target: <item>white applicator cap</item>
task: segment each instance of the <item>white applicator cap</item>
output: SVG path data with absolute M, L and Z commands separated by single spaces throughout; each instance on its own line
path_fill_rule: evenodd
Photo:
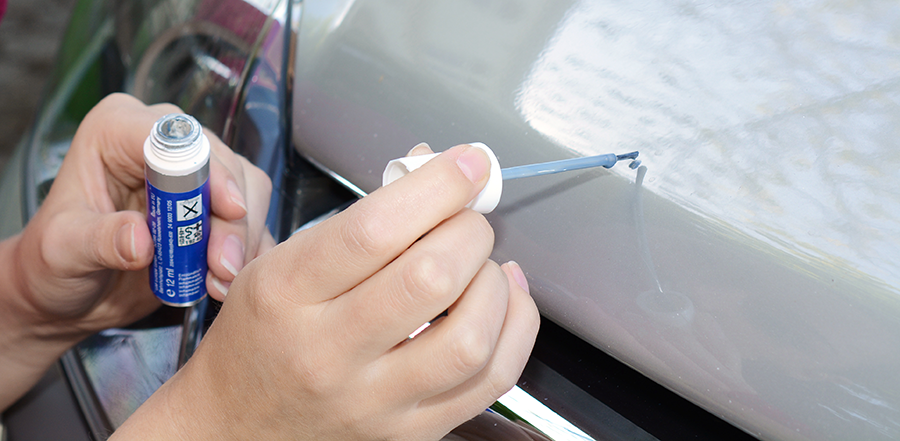
M 482 143 L 470 143 L 472 147 L 479 148 L 487 154 L 491 162 L 489 179 L 484 188 L 467 206 L 473 210 L 484 214 L 492 212 L 499 203 L 502 191 L 502 174 L 499 162 L 496 156 L 489 147 Z M 383 187 L 402 177 L 423 165 L 439 154 L 422 155 L 395 159 L 388 163 L 383 175 Z

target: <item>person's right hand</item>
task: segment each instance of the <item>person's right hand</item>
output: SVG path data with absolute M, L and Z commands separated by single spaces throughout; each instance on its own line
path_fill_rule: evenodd
M 125 423 L 112 439 L 258 439 L 277 440 L 438 439 L 458 424 L 478 414 L 514 385 L 531 351 L 539 324 L 539 316 L 521 269 L 513 262 L 502 267 L 487 259 L 493 247 L 493 231 L 483 216 L 463 207 L 480 191 L 487 179 L 490 161 L 479 149 L 458 145 L 403 178 L 375 192 L 328 221 L 294 237 L 248 265 L 236 278 L 217 318 L 190 362 Z M 407 336 L 445 310 L 449 312 L 412 340 Z

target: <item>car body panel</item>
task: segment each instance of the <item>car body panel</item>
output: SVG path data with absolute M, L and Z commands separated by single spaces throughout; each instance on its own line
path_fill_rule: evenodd
M 78 4 L 56 75 L 31 137 L 5 174 L 2 198 L 25 212 L 4 211 L 4 234 L 12 234 L 36 209 L 50 184 L 80 118 L 106 93 L 123 89 L 150 102 L 171 101 L 181 106 L 275 178 L 270 227 L 281 239 L 316 213 L 299 214 L 333 192 L 313 170 L 298 175 L 285 151 L 288 136 L 299 153 L 361 195 L 379 188 L 383 166 L 423 140 L 439 151 L 462 142 L 486 142 L 507 166 L 600 153 L 641 151 L 642 168 L 617 167 L 507 182 L 500 206 L 488 217 L 496 232 L 495 259 L 522 263 L 543 316 L 743 430 L 766 439 L 890 439 L 900 437 L 900 325 L 898 151 L 893 146 L 900 117 L 900 40 L 896 26 L 900 5 L 888 1 L 783 3 L 566 1 L 314 0 L 290 2 L 294 14 L 287 28 L 285 1 L 147 0 L 126 3 L 84 0 Z M 102 439 L 172 373 L 178 319 L 156 316 L 129 329 L 103 331 L 67 354 L 62 369 L 94 436 Z M 572 412 L 585 428 L 652 437 L 587 397 L 574 406 L 571 396 L 588 397 L 602 386 L 595 379 L 569 387 L 542 369 L 562 352 L 572 359 L 548 369 L 573 369 L 600 377 L 608 367 L 578 344 L 587 366 L 555 337 L 542 341 L 523 379 L 523 388 Z
M 306 3 L 296 51 L 293 134 L 300 152 L 366 194 L 380 187 L 382 166 L 423 140 L 439 151 L 463 142 L 483 142 L 492 147 L 504 166 L 593 154 L 639 150 L 645 166 L 636 171 L 622 167 L 506 182 L 500 206 L 488 216 L 497 234 L 494 259 L 514 259 L 526 268 L 536 302 L 545 316 L 655 380 L 749 432 L 766 439 L 891 439 L 900 437 L 900 197 L 897 184 L 900 155 L 895 147 L 900 121 L 900 36 L 896 27 L 900 5 L 887 1 L 782 3 L 684 2 L 532 1 L 482 2 L 369 0 Z

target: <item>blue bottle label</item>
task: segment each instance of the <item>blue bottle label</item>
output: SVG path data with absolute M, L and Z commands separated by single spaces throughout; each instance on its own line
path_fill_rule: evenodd
M 207 294 L 205 280 L 208 269 L 207 260 L 207 248 L 209 233 L 209 203 L 210 197 L 209 180 L 195 190 L 181 193 L 171 193 L 160 190 L 147 181 L 148 224 L 155 245 L 154 256 L 150 269 L 150 285 L 154 293 L 163 303 L 174 306 L 190 306 L 200 301 Z

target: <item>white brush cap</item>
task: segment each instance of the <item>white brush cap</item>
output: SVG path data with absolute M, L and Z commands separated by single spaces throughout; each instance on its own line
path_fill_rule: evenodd
M 471 147 L 479 148 L 487 154 L 491 162 L 491 166 L 489 179 L 484 188 L 467 206 L 475 211 L 486 214 L 492 212 L 499 203 L 502 192 L 502 173 L 498 159 L 491 149 L 483 143 L 469 143 Z M 383 176 L 383 187 L 417 169 L 438 155 L 439 153 L 423 155 L 394 159 L 387 164 Z

